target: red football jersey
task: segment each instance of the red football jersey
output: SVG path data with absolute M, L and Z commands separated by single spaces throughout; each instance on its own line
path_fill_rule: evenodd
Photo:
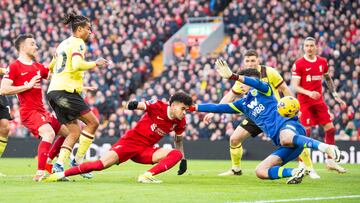
M 148 146 L 152 146 L 162 139 L 162 137 L 169 133 L 173 131 L 178 135 L 180 135 L 185 131 L 186 121 L 185 116 L 182 120 L 174 119 L 170 119 L 168 115 L 168 104 L 158 100 L 151 100 L 145 102 L 146 106 L 145 113 L 134 128 L 135 134 L 128 133 L 131 137 L 124 136 L 123 140 L 124 139 L 130 139 Z
M 49 73 L 49 69 L 44 67 L 42 64 L 35 62 L 30 65 L 24 64 L 18 60 L 17 60 L 10 65 L 8 70 L 4 77 L 5 78 L 13 81 L 13 86 L 21 86 L 29 82 L 34 76 L 39 75 L 44 79 L 47 79 Z M 46 111 L 43 102 L 42 91 L 41 86 L 41 82 L 36 84 L 33 88 L 23 92 L 17 94 L 20 105 L 20 115 L 22 111 L 31 110 Z
M 292 68 L 292 77 L 296 77 L 300 78 L 300 86 L 305 89 L 311 91 L 316 91 L 320 93 L 322 96 L 322 84 L 323 74 L 327 73 L 328 71 L 328 66 L 327 61 L 325 58 L 318 56 L 317 55 L 314 61 L 309 61 L 311 60 L 304 58 L 306 57 L 302 57 L 296 60 Z M 315 100 L 306 95 L 299 93 L 298 94 L 298 99 L 301 104 L 310 103 L 315 103 L 322 102 L 323 98 L 323 95 L 320 100 Z

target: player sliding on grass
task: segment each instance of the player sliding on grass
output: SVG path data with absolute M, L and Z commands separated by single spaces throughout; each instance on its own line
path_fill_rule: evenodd
M 138 182 L 143 183 L 161 183 L 161 181 L 156 179 L 154 176 L 171 168 L 181 160 L 184 156 L 182 140 L 182 135 L 185 129 L 186 122 L 185 117 L 185 113 L 192 104 L 192 98 L 185 93 L 179 92 L 170 97 L 169 105 L 161 101 L 156 100 L 152 100 L 144 102 L 132 101 L 127 104 L 127 108 L 130 110 L 140 109 L 146 112 L 134 128 L 128 132 L 114 144 L 108 153 L 97 161 L 84 163 L 69 169 L 64 172 L 60 172 L 52 174 L 44 179 L 45 182 L 51 182 L 60 180 L 65 177 L 106 169 L 115 164 L 119 164 L 130 159 L 137 163 L 146 164 L 158 163 L 142 175 L 138 176 Z M 173 131 L 176 133 L 175 142 L 176 149 L 169 149 L 154 147 L 155 144 L 165 135 Z M 180 166 L 179 175 L 183 174 L 186 170 L 186 160 L 182 159 Z
M 340 159 L 340 152 L 336 146 L 326 144 L 305 136 L 306 133 L 304 128 L 299 122 L 297 116 L 290 118 L 281 117 L 277 110 L 277 106 L 278 102 L 273 95 L 273 91 L 268 84 L 259 80 L 260 73 L 254 69 L 247 69 L 240 72 L 241 75 L 237 75 L 231 72 L 225 61 L 221 60 L 216 60 L 216 69 L 223 78 L 240 81 L 242 83 L 241 87 L 246 96 L 232 103 L 226 104 L 200 104 L 196 106 L 192 106 L 189 110 L 195 110 L 201 112 L 228 113 L 242 113 L 252 120 L 267 136 L 271 138 L 275 145 L 280 147 L 258 165 L 256 169 L 256 176 L 262 179 L 275 179 L 291 177 L 287 182 L 289 184 L 295 184 L 300 183 L 305 175 L 306 170 L 302 168 L 296 169 L 283 167 L 286 163 L 298 157 L 304 148 L 312 148 L 326 153 L 332 158 L 338 162 Z

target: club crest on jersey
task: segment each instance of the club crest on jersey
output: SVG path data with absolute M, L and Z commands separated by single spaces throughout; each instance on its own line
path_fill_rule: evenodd
M 320 72 L 322 72 L 322 65 L 320 65 L 319 68 Z
M 83 51 L 84 49 L 84 45 L 80 45 L 80 49 L 78 50 Z
M 258 91 L 255 89 L 254 89 L 250 91 L 250 94 L 255 97 L 256 96 L 258 95 Z

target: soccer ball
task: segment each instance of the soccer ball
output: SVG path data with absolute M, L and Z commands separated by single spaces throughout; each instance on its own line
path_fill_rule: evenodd
M 295 98 L 291 96 L 285 96 L 279 100 L 277 106 L 277 110 L 280 115 L 284 117 L 291 118 L 298 115 L 298 114 L 300 107 L 299 101 Z

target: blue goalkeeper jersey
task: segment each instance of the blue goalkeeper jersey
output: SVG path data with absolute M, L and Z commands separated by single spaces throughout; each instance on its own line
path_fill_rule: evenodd
M 278 113 L 277 108 L 277 101 L 269 85 L 266 83 L 256 79 L 248 77 L 245 77 L 244 84 L 248 85 L 252 87 L 248 93 L 242 98 L 232 103 L 226 104 L 199 104 L 197 111 L 202 112 L 227 113 L 242 113 L 252 120 L 265 134 L 271 138 L 276 145 L 279 145 L 279 131 L 283 126 L 285 122 L 289 120 L 298 121 L 298 117 L 288 118 L 283 117 Z

